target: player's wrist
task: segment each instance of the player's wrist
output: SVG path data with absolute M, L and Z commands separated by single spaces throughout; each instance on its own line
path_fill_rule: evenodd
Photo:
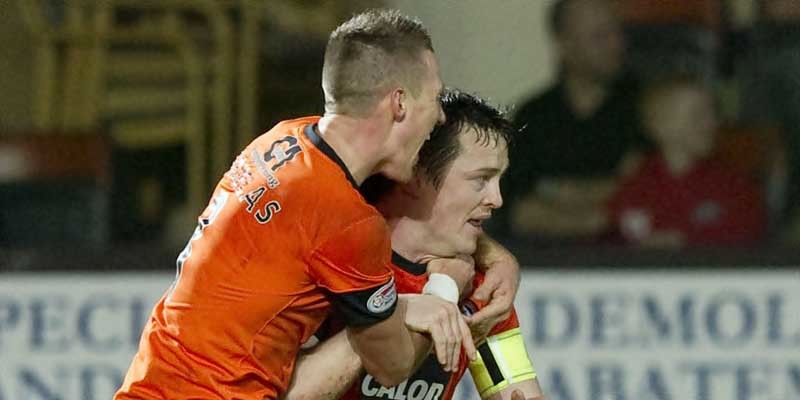
M 454 279 L 445 274 L 439 273 L 431 273 L 426 284 L 423 288 L 422 293 L 434 295 L 450 302 L 457 304 L 460 296 L 458 286 Z

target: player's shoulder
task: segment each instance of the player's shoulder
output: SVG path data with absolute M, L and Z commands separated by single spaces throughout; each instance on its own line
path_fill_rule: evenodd
M 305 193 L 309 188 L 301 187 L 304 177 L 312 175 L 305 159 L 307 151 L 302 142 L 302 133 L 305 127 L 318 121 L 320 117 L 305 117 L 281 122 L 265 133 L 256 138 L 240 153 L 223 179 L 222 185 L 235 193 L 241 199 L 247 196 L 260 198 L 265 192 L 269 192 L 271 198 L 277 201 L 285 200 L 289 197 L 296 197 L 296 193 Z
M 282 194 L 294 198 L 296 202 L 309 201 L 316 207 L 326 208 L 335 207 L 339 214 L 355 212 L 357 220 L 375 214 L 374 208 L 367 206 L 363 198 L 358 192 L 358 185 L 345 164 L 332 148 L 324 141 L 314 128 L 321 117 L 315 116 L 294 119 L 280 122 L 273 128 L 253 141 L 245 151 L 255 164 L 259 172 L 276 187 L 282 182 L 292 182 L 282 190 Z
M 322 156 L 316 150 L 314 140 L 309 139 L 309 132 L 313 132 L 312 128 L 320 119 L 319 115 L 282 121 L 277 124 L 271 129 L 254 139 L 243 152 L 248 154 L 259 155 L 260 161 L 265 164 L 274 172 L 288 164 L 292 164 L 303 168 L 324 167 L 324 164 L 316 165 L 308 162 L 294 163 L 289 163 L 296 159 Z
M 307 226 L 309 236 L 313 241 L 340 236 L 346 233 L 368 241 L 369 236 L 378 237 L 385 237 L 388 228 L 383 217 L 373 206 L 369 205 L 359 191 L 358 183 L 349 171 L 348 167 L 335 151 L 315 129 L 320 117 L 306 117 L 280 123 L 274 129 L 268 140 L 261 144 L 259 150 L 263 155 L 263 159 L 271 169 L 282 168 L 282 160 L 292 165 L 279 172 L 277 178 L 282 182 L 290 183 L 280 190 L 280 195 L 295 207 L 305 219 L 312 218 L 316 223 Z M 290 157 L 295 157 L 297 161 L 290 161 Z

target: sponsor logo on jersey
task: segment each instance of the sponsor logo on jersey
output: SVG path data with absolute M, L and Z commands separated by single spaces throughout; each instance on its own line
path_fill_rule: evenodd
M 362 381 L 361 390 L 362 398 L 367 399 L 415 400 L 440 400 L 445 388 L 442 383 L 429 382 L 423 379 L 409 380 L 403 382 L 396 387 L 386 388 L 375 381 L 371 375 L 367 375 Z
M 386 311 L 395 304 L 397 298 L 397 294 L 394 279 L 392 278 L 389 282 L 372 294 L 367 301 L 367 309 L 373 313 L 381 313 Z
M 253 174 L 245 156 L 240 154 L 233 163 L 226 175 L 229 180 L 235 194 L 241 199 L 244 195 L 244 190 L 253 182 Z
M 290 136 L 286 136 L 278 141 L 273 142 L 268 151 L 264 153 L 263 160 L 265 163 L 272 164 L 270 168 L 272 172 L 277 172 L 280 168 L 293 159 L 299 153 L 303 151 L 299 144 L 297 138 Z
M 271 189 L 276 188 L 280 183 L 273 171 L 269 168 L 261 157 L 256 149 L 251 149 L 251 160 L 257 167 L 267 181 L 267 186 Z
M 441 400 L 453 375 L 443 370 L 435 355 L 429 355 L 419 368 L 409 379 L 394 387 L 390 388 L 384 387 L 371 376 L 367 375 L 362 379 L 359 389 L 362 399 L 369 400 L 389 399 L 394 400 Z

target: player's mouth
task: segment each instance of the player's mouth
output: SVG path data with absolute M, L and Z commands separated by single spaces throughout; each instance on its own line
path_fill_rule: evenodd
M 474 227 L 480 230 L 482 227 L 483 222 L 488 219 L 491 215 L 483 215 L 478 217 L 469 219 L 467 222 Z

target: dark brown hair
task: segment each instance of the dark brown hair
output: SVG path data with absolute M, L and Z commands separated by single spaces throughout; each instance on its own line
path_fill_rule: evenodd
M 501 139 L 510 146 L 517 131 L 507 118 L 504 112 L 494 107 L 480 97 L 457 90 L 447 88 L 441 98 L 441 104 L 446 117 L 446 122 L 433 128 L 430 139 L 421 147 L 415 173 L 423 173 L 425 179 L 438 189 L 441 185 L 448 168 L 461 152 L 459 136 L 465 134 L 474 134 L 476 143 L 480 143 L 485 146 L 497 146 Z M 369 203 L 374 204 L 394 188 L 396 183 L 380 175 L 374 175 L 366 180 L 361 186 L 360 191 Z
M 460 154 L 461 150 L 458 137 L 466 130 L 474 131 L 476 143 L 480 143 L 485 146 L 497 146 L 500 139 L 510 144 L 516 131 L 504 112 L 494 107 L 481 97 L 454 89 L 447 89 L 442 96 L 441 101 L 442 107 L 446 117 L 446 122 L 433 128 L 430 139 L 421 148 L 416 166 L 417 170 L 424 173 L 425 177 L 438 189 L 447 170 L 455 158 Z

